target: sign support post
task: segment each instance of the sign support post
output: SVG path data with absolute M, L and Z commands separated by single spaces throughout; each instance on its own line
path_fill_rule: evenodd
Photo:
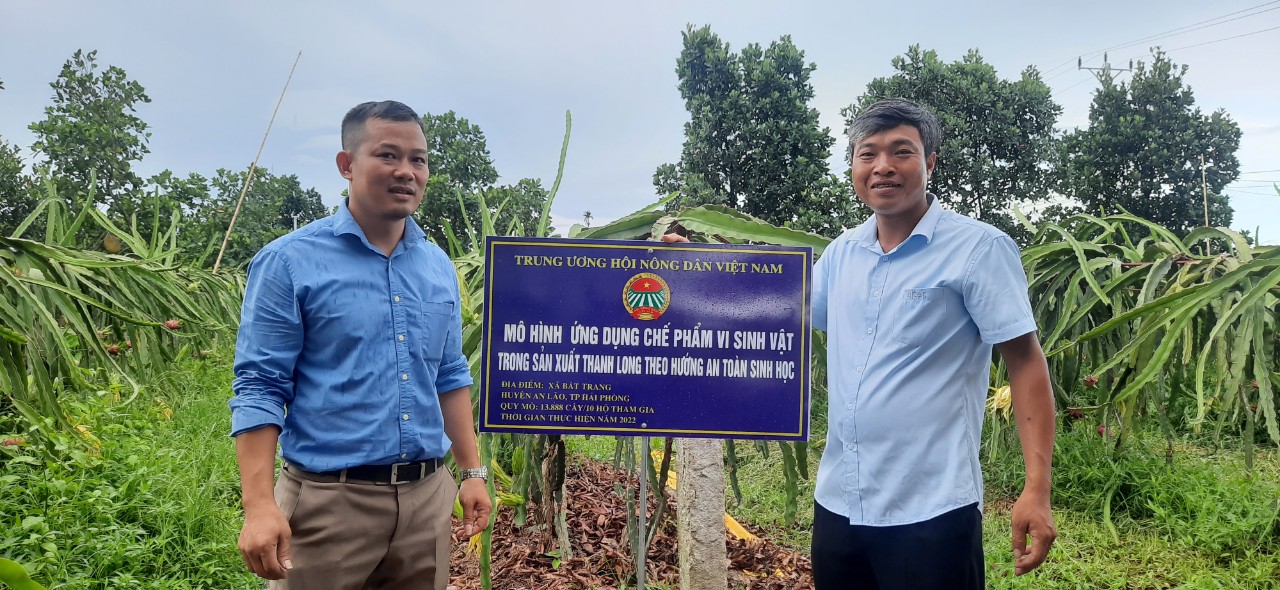
M 680 479 L 677 488 L 677 539 L 681 587 L 685 590 L 727 590 L 727 553 L 724 514 L 724 471 L 722 443 L 718 440 L 682 438 L 677 440 L 678 447 L 677 458 Z

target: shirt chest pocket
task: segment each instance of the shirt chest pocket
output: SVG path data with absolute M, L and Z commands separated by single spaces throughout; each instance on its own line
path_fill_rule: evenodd
M 894 321 L 893 339 L 908 346 L 917 346 L 926 341 L 933 334 L 938 334 L 946 318 L 948 302 L 947 289 L 942 287 L 922 288 L 904 289 L 900 292 L 898 306 Z
M 439 362 L 442 357 L 453 314 L 453 302 L 423 302 L 421 308 L 421 319 L 423 331 L 418 340 L 423 358 L 427 361 Z

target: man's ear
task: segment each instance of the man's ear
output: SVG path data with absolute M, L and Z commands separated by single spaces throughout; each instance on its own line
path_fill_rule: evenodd
M 339 173 L 344 179 L 351 180 L 352 176 L 351 168 L 352 158 L 350 152 L 344 150 L 337 152 L 336 159 L 336 163 Z
M 931 176 L 936 164 L 937 152 L 933 152 L 927 157 L 926 162 L 926 169 L 927 175 Z

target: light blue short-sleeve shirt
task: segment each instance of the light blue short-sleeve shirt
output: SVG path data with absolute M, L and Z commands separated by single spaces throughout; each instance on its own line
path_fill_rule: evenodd
M 848 517 L 852 525 L 886 526 L 916 523 L 982 500 L 983 489 L 979 450 L 993 345 L 1036 331 L 1018 248 L 1011 238 L 988 224 L 945 210 L 935 198 L 910 237 L 887 254 L 879 246 L 875 216 L 832 242 L 815 265 L 813 288 L 813 327 L 827 331 L 829 399 L 827 443 L 818 469 L 815 500 L 828 510 Z

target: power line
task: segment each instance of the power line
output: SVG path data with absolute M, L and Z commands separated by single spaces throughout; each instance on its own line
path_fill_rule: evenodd
M 1280 26 L 1268 28 L 1218 39 L 1196 44 L 1164 50 L 1165 53 L 1207 45 L 1263 33 L 1278 30 L 1280 30 Z M 1088 81 L 1087 79 L 1054 92 L 1051 96 L 1055 96 Z M 1141 57 L 1140 55 L 1129 58 L 1130 61 Z M 1117 71 L 1128 71 L 1126 70 L 1114 70 Z M 1087 70 L 1092 68 L 1083 68 Z M 1280 10 L 1280 7 L 1275 8 Z M 1049 81 L 1046 78 L 1045 82 Z
M 1054 92 L 1051 96 L 1056 96 L 1068 90 L 1095 79 L 1091 75 L 1090 77 L 1080 81 L 1070 86 L 1066 87 Z
M 1280 9 L 1280 7 L 1276 7 L 1247 14 L 1230 19 L 1170 34 L 1161 34 L 1126 44 L 1110 48 L 1106 51 L 1127 48 L 1136 45 L 1155 41 L 1219 25 L 1264 13 Z
M 1240 172 L 1239 174 L 1243 175 L 1250 174 L 1256 174 L 1276 172 L 1280 172 L 1280 169 L 1274 169 L 1272 170 L 1264 170 L 1254 171 Z
M 1225 191 L 1235 193 L 1252 195 L 1261 196 L 1273 197 L 1277 196 L 1277 193 L 1263 193 L 1246 191 L 1238 189 L 1231 189 L 1229 188 Z
M 1274 4 L 1280 3 L 1280 0 L 1274 0 L 1234 12 L 1201 21 L 1152 35 L 1147 36 L 1115 46 L 1089 53 L 1084 54 L 1080 59 L 1091 59 L 1104 52 L 1115 49 L 1127 47 L 1133 44 L 1147 42 L 1163 36 L 1180 31 L 1185 32 L 1191 32 L 1181 30 L 1194 27 L 1268 6 Z M 1046 75 L 1069 65 L 1071 60 L 1067 60 L 1061 64 L 1043 72 L 1042 75 Z M 1050 78 L 1046 78 L 1045 82 L 1071 70 L 1068 69 L 1063 72 L 1056 74 Z M 1248 14 L 1243 16 L 1252 16 L 1266 11 Z M 1232 21 L 1223 21 L 1219 24 Z
M 1165 50 L 1169 52 L 1191 48 L 1239 38 L 1276 30 L 1280 28 L 1280 26 L 1270 28 L 1251 32 L 1237 35 L 1201 43 Z

